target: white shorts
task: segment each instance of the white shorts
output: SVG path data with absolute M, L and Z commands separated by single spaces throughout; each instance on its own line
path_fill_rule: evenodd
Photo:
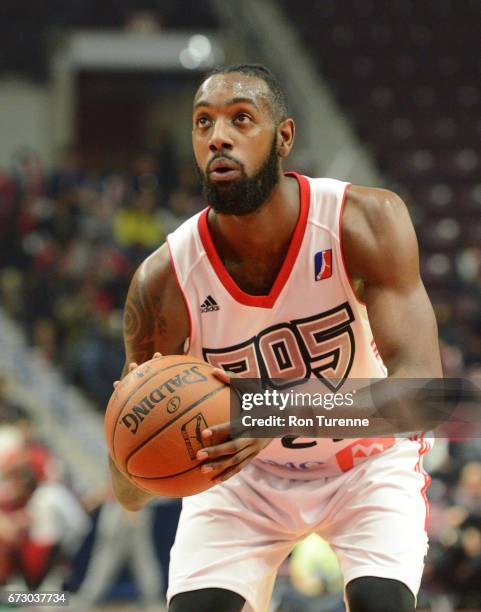
M 339 558 L 344 577 L 344 584 L 363 576 L 373 576 L 400 580 L 416 595 L 419 589 L 428 543 L 426 528 L 429 508 L 425 492 L 430 480 L 422 467 L 422 455 L 428 448 L 427 441 L 404 439 L 379 455 L 371 457 L 340 476 L 306 481 L 281 478 L 269 473 L 252 463 L 231 479 L 201 494 L 184 499 L 176 539 L 171 552 L 168 599 L 181 592 L 214 587 L 232 590 L 246 599 L 245 611 L 263 612 L 267 609 L 277 569 L 297 542 L 314 531 L 328 541 Z

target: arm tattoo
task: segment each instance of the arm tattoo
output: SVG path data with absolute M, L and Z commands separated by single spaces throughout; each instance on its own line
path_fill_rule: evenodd
M 166 320 L 162 313 L 162 295 L 153 297 L 148 292 L 138 275 L 134 280 L 126 304 L 124 314 L 124 332 L 125 344 L 130 350 L 129 361 L 134 360 L 141 363 L 151 358 L 155 350 L 156 338 L 166 332 Z

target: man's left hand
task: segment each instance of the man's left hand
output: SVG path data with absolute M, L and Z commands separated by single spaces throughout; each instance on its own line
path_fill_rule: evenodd
M 237 473 L 244 467 L 262 450 L 269 444 L 272 438 L 231 438 L 231 424 L 228 422 L 206 428 L 201 434 L 203 442 L 206 446 L 197 452 L 196 459 L 205 461 L 201 468 L 203 474 L 215 470 L 219 471 L 213 480 L 216 484 L 225 481 Z M 229 385 L 232 374 L 216 368 L 214 374 L 223 382 Z
M 197 452 L 197 460 L 206 460 L 201 469 L 202 473 L 207 473 L 213 470 L 220 470 L 214 480 L 215 483 L 223 482 L 237 473 L 244 467 L 264 448 L 268 445 L 272 438 L 231 438 L 231 424 L 228 422 L 222 424 L 216 425 L 202 431 L 202 437 L 204 444 L 209 445 Z

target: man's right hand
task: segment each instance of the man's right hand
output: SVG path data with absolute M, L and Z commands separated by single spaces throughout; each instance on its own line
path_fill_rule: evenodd
M 138 511 L 149 501 L 155 496 L 143 490 L 136 486 L 119 470 L 110 456 L 109 457 L 109 465 L 111 476 L 113 490 L 116 498 L 125 509 L 131 511 Z
M 138 511 L 149 501 L 155 496 L 133 484 L 118 468 L 111 457 L 109 455 L 109 465 L 111 476 L 113 489 L 115 496 L 119 502 L 126 510 L 133 511 Z M 128 366 L 126 374 L 130 373 L 138 367 L 138 363 L 132 362 Z M 153 359 L 162 357 L 161 353 L 157 352 L 153 355 Z M 120 380 L 113 382 L 114 389 L 118 386 Z
M 133 371 L 134 370 L 140 365 L 135 362 L 130 362 L 127 369 L 126 375 Z M 153 359 L 154 359 L 162 357 L 162 354 L 159 352 L 155 352 L 152 358 Z M 115 380 L 113 384 L 114 389 L 120 384 L 121 380 Z

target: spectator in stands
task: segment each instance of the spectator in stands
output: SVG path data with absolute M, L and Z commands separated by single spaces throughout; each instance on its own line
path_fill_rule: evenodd
M 155 506 L 150 505 L 145 507 L 139 513 L 127 512 L 114 498 L 109 488 L 104 497 L 97 524 L 93 549 L 85 578 L 75 597 L 74 608 L 79 611 L 90 610 L 109 591 L 121 570 L 127 564 L 131 571 L 136 583 L 142 605 L 153 610 L 157 609 L 162 596 L 163 584 L 162 571 L 155 550 L 153 537 L 153 523 L 155 515 Z
M 88 517 L 79 502 L 66 486 L 52 478 L 59 471 L 46 467 L 53 462 L 51 455 L 47 460 L 40 454 L 38 445 L 34 443 L 29 433 L 26 439 L 24 431 L 9 425 L 9 430 L 2 432 L 4 439 L 6 433 L 10 436 L 9 451 L 3 451 L 0 457 L 0 579 L 5 583 L 17 576 L 21 577 L 29 590 L 39 589 L 48 582 L 51 588 L 60 589 L 63 581 L 62 563 L 73 555 L 87 532 L 89 525 Z
M 155 193 L 148 191 L 142 191 L 135 196 L 131 206 L 121 209 L 116 213 L 114 221 L 115 238 L 130 260 L 136 265 L 161 244 L 165 236 L 160 216 L 155 212 L 156 204 Z
M 469 516 L 461 525 L 455 541 L 451 545 L 445 546 L 434 563 L 432 574 L 432 581 L 439 591 L 449 594 L 453 609 L 481 609 L 481 592 L 479 588 L 481 581 L 481 518 Z

